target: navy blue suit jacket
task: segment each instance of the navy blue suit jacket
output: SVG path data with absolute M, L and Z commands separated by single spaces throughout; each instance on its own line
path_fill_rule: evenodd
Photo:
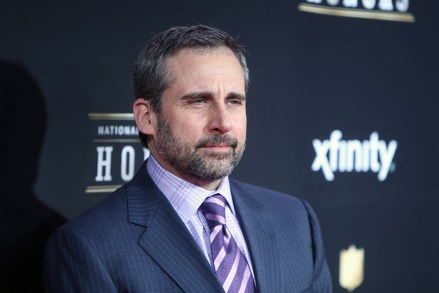
M 63 226 L 52 236 L 47 245 L 45 259 L 45 281 L 47 292 L 202 292 L 224 292 L 216 277 L 215 273 L 184 224 L 166 198 L 158 189 L 147 173 L 144 164 L 131 182 L 123 186 L 94 208 Z M 330 276 L 325 259 L 320 230 L 315 214 L 307 203 L 294 197 L 231 180 L 231 189 L 238 218 L 250 252 L 258 292 L 332 292 Z

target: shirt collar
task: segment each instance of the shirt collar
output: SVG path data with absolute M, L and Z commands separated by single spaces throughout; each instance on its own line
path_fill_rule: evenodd
M 147 171 L 156 185 L 169 201 L 185 224 L 188 223 L 192 216 L 196 215 L 199 208 L 206 198 L 210 196 L 218 193 L 224 196 L 233 214 L 235 213 L 232 197 L 230 189 L 230 185 L 228 175 L 223 179 L 217 189 L 213 191 L 207 190 L 186 181 L 178 177 L 161 167 L 151 154 L 147 161 L 146 167 Z

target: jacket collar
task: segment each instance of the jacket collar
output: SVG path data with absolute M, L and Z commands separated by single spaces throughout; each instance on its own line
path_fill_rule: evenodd
M 255 193 L 261 190 L 249 187 L 249 185 L 244 185 L 234 180 L 231 180 L 231 189 L 240 225 L 245 237 L 247 245 L 249 249 L 252 261 L 258 292 L 282 292 L 281 284 L 282 284 L 280 267 L 278 264 L 281 262 L 279 254 L 278 245 L 274 228 L 272 221 L 272 215 L 269 214 L 263 203 L 259 201 Z
M 223 292 L 222 287 L 216 277 L 215 273 L 196 243 L 192 236 L 187 229 L 164 195 L 160 192 L 151 179 L 146 171 L 144 163 L 131 182 L 125 186 L 127 196 L 128 208 L 128 219 L 130 223 L 146 227 L 145 231 L 139 240 L 139 244 L 142 248 L 178 285 L 185 292 Z

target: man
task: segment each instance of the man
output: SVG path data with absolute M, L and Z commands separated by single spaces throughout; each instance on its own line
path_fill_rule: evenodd
M 226 33 L 214 28 L 201 25 L 192 27 L 175 27 L 155 36 L 139 56 L 134 68 L 134 84 L 136 99 L 132 108 L 142 142 L 150 151 L 151 155 L 130 183 L 123 186 L 90 211 L 62 227 L 48 243 L 46 257 L 46 283 L 48 292 L 331 292 L 331 283 L 317 219 L 308 204 L 296 198 L 232 180 L 228 176 L 239 161 L 245 148 L 246 130 L 246 92 L 248 84 L 248 70 L 242 48 Z

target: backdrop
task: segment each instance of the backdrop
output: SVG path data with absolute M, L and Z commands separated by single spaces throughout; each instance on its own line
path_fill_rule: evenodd
M 327 256 L 336 292 L 439 292 L 438 217 L 439 189 L 438 89 L 439 63 L 439 3 L 435 1 L 383 0 L 359 0 L 189 1 L 166 0 L 154 1 L 34 1 L 14 0 L 0 3 L 0 59 L 22 64 L 34 78 L 44 97 L 48 120 L 35 191 L 40 201 L 67 217 L 73 217 L 98 202 L 117 186 L 130 179 L 148 153 L 142 149 L 130 114 L 133 97 L 131 86 L 131 68 L 136 55 L 152 35 L 174 25 L 208 24 L 222 28 L 238 39 L 247 48 L 251 82 L 248 97 L 248 145 L 243 160 L 232 176 L 248 182 L 302 197 L 311 203 L 319 216 L 324 236 Z M 23 121 L 32 103 L 18 103 L 1 110 L 14 114 L 17 121 Z M 5 171 L 12 172 L 26 156 L 31 145 L 14 158 L 18 163 Z M 34 131 L 32 120 L 18 134 L 25 138 Z M 7 130 L 18 122 L 3 119 Z M 12 143 L 4 130 L 2 144 Z

